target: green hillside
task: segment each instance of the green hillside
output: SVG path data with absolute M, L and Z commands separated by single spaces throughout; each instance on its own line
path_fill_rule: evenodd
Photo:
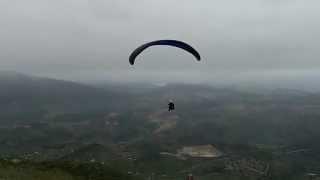
M 95 87 L 70 82 L 18 75 L 0 78 L 1 83 L 6 85 L 0 92 L 0 157 L 10 160 L 2 162 L 0 173 L 13 179 L 46 179 L 45 176 L 61 179 L 102 178 L 120 179 L 125 177 L 147 179 L 153 174 L 158 179 L 184 179 L 187 173 L 192 173 L 199 179 L 292 179 L 306 179 L 308 173 L 320 173 L 320 147 L 316 140 L 320 138 L 320 121 L 320 93 L 309 93 L 300 91 L 280 89 L 270 90 L 241 90 L 234 88 L 213 87 L 201 85 L 171 84 L 161 87 L 149 85 L 133 86 L 133 92 L 130 85 Z M 212 145 L 224 155 L 215 158 L 198 158 L 179 154 L 179 150 L 187 147 Z M 167 99 L 175 99 L 176 111 L 168 113 L 167 109 Z M 20 164 L 11 163 L 11 159 L 20 159 Z

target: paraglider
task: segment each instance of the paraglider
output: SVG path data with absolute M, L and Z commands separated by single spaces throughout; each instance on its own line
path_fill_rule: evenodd
M 201 60 L 200 54 L 191 46 L 184 42 L 175 40 L 156 40 L 158 41 L 154 41 L 147 43 L 144 44 L 139 47 L 132 52 L 129 58 L 129 61 L 131 65 L 134 65 L 136 57 L 140 54 L 146 49 L 152 46 L 163 45 L 176 47 L 184 50 L 190 53 L 199 61 Z
M 175 106 L 172 100 L 169 100 L 168 109 L 169 112 L 174 110 L 175 108 Z
M 188 52 L 193 55 L 196 59 L 196 60 L 200 61 L 201 59 L 201 57 L 199 53 L 193 47 L 186 43 L 181 41 L 175 40 L 156 40 L 158 41 L 154 41 L 146 43 L 140 46 L 134 50 L 131 54 L 129 58 L 129 63 L 132 65 L 134 65 L 136 59 L 139 54 L 140 54 L 146 49 L 152 46 L 155 46 L 162 45 L 176 47 L 184 50 Z M 168 111 L 170 112 L 174 110 L 175 108 L 174 104 L 172 100 L 170 100 L 168 106 Z

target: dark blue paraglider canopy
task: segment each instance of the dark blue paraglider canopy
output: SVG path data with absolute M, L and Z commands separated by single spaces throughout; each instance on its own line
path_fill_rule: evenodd
M 134 64 L 136 57 L 146 49 L 151 46 L 160 45 L 164 45 L 171 46 L 175 47 L 180 48 L 190 53 L 199 61 L 201 60 L 200 54 L 191 46 L 181 41 L 173 40 L 156 40 L 158 41 L 153 41 L 142 45 L 133 51 L 129 58 L 129 61 L 131 65 L 135 65 Z

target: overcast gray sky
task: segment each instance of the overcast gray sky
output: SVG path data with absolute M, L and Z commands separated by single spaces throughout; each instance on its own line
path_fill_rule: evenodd
M 320 69 L 320 41 L 320 0 L 186 0 L 0 0 L 0 70 L 8 70 L 72 80 L 109 80 L 118 81 L 125 80 L 134 81 L 138 80 L 163 81 L 170 79 L 177 81 L 221 81 L 227 79 L 271 79 L 279 76 L 284 77 L 308 76 L 317 75 Z M 134 68 L 128 64 L 128 57 L 133 49 L 142 43 L 158 39 L 178 39 L 190 43 L 201 53 L 203 61 L 198 62 L 189 54 L 176 48 L 160 47 L 153 47 L 144 52 L 138 59 Z

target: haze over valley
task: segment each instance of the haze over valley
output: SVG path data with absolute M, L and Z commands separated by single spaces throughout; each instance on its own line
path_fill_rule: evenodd
M 11 73 L 2 73 L 0 79 L 2 87 L 0 91 L 0 112 L 1 153 L 2 161 L 17 159 L 21 161 L 32 162 L 34 167 L 47 162 L 81 162 L 102 163 L 105 167 L 115 168 L 131 178 L 144 178 L 155 172 L 160 179 L 181 178 L 188 172 L 193 172 L 197 178 L 203 179 L 210 178 L 252 178 L 271 177 L 279 179 L 297 177 L 304 179 L 306 173 L 319 171 L 317 167 L 320 148 L 316 140 L 320 137 L 319 130 L 319 122 L 320 92 L 311 92 L 287 89 L 267 89 L 255 87 L 238 88 L 234 86 L 224 87 L 195 84 L 168 84 L 164 85 L 107 83 L 94 86 L 78 83 Z M 173 97 L 176 104 L 176 109 L 173 113 L 167 111 L 167 100 Z

